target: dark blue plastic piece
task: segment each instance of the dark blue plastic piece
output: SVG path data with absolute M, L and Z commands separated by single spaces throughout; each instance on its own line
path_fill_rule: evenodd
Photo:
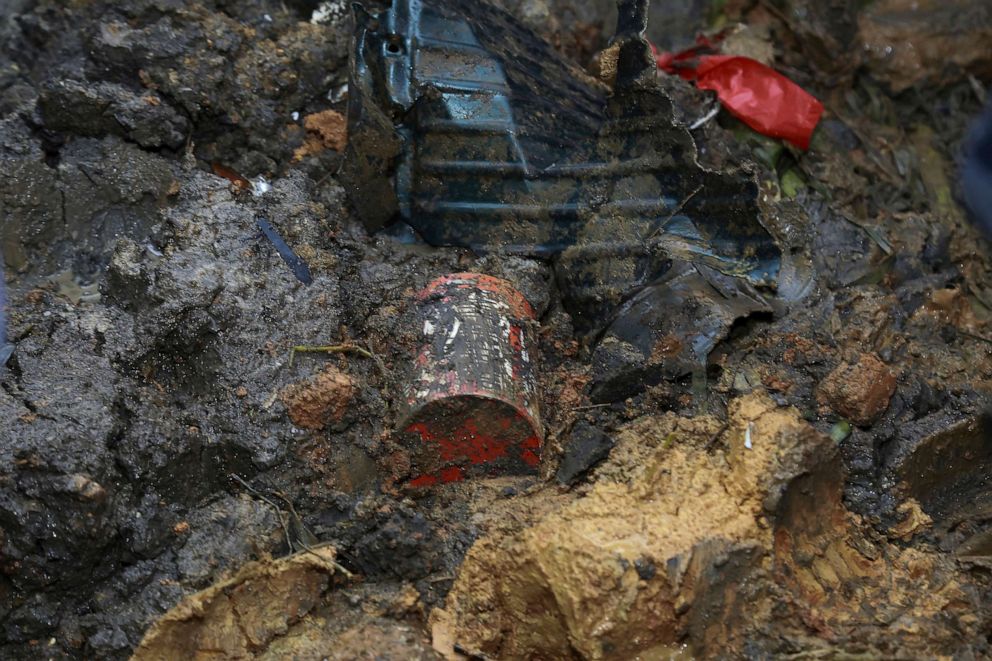
M 256 222 L 259 228 L 267 239 L 273 244 L 279 254 L 292 271 L 295 277 L 303 284 L 308 285 L 312 284 L 312 277 L 308 266 L 286 243 L 273 227 L 266 219 L 259 217 Z

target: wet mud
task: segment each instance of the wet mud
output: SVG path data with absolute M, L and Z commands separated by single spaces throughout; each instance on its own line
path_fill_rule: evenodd
M 830 13 L 804 2 L 653 3 L 650 35 L 662 49 L 683 47 L 695 31 L 744 22 L 764 58 L 823 100 L 828 111 L 807 154 L 755 135 L 724 113 L 703 122 L 714 100 L 677 79 L 658 76 L 663 125 L 689 149 L 692 168 L 749 172 L 755 206 L 783 254 L 777 287 L 757 287 L 696 262 L 625 302 L 627 314 L 593 336 L 570 311 L 553 259 L 477 254 L 466 248 L 429 246 L 398 233 L 368 234 L 340 176 L 352 18 L 348 3 L 149 0 L 56 2 L 16 0 L 0 21 L 0 237 L 5 267 L 7 340 L 15 349 L 0 371 L 0 658 L 175 658 L 218 649 L 247 658 L 515 658 L 824 657 L 986 658 L 992 621 L 989 385 L 992 378 L 992 251 L 958 203 L 956 158 L 990 81 L 983 2 L 955 15 L 927 6 L 963 51 L 939 68 L 928 59 L 879 58 L 887 40 L 929 39 L 897 3 L 834 2 Z M 412 319 L 419 291 L 440 276 L 470 271 L 505 279 L 528 299 L 539 319 L 534 350 L 543 447 L 537 474 L 478 478 L 411 491 L 417 461 L 395 430 L 401 420 L 403 380 L 422 340 Z M 616 20 L 613 2 L 506 1 L 505 8 L 593 77 Z M 258 221 L 264 219 L 300 262 L 291 262 Z M 665 12 L 680 19 L 661 30 Z

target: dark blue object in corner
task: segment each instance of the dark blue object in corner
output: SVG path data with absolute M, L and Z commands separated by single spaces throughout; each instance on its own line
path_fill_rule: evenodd
M 2 257 L 0 257 L 0 368 L 4 367 L 13 353 L 15 346 L 7 342 L 6 307 L 5 276 Z
M 988 235 L 992 237 L 992 104 L 990 104 L 972 127 L 964 147 L 964 161 L 961 172 L 963 199 L 972 217 Z

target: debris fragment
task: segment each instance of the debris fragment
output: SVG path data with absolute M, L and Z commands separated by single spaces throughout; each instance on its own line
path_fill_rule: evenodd
M 312 284 L 312 277 L 308 265 L 293 251 L 269 222 L 261 216 L 256 219 L 257 225 L 264 235 L 273 245 L 279 254 L 292 271 L 295 277 L 303 284 L 308 285 Z
M 414 487 L 457 481 L 473 475 L 533 472 L 538 464 L 542 436 L 532 354 L 537 349 L 531 326 L 535 321 L 533 307 L 506 281 L 479 273 L 459 273 L 435 279 L 418 296 L 417 322 L 421 345 L 404 393 L 405 412 L 400 425 L 401 435 L 413 454 L 413 478 L 410 483 Z
M 266 178 L 262 176 L 258 176 L 251 180 L 250 181 L 252 194 L 256 197 L 259 197 L 271 191 L 272 187 Z
M 843 420 L 836 423 L 832 426 L 829 434 L 832 440 L 836 443 L 840 443 L 847 439 L 852 434 L 852 427 L 850 423 L 845 420 Z
M 317 25 L 324 24 L 331 24 L 345 17 L 347 13 L 347 3 L 343 0 L 323 0 L 313 9 L 310 22 Z
M 237 191 L 241 192 L 251 190 L 252 186 L 252 182 L 232 169 L 214 161 L 211 166 L 214 174 L 230 181 Z
M 657 66 L 664 71 L 694 82 L 698 88 L 714 91 L 728 111 L 756 131 L 765 135 L 786 140 L 802 150 L 808 149 L 811 137 L 824 111 L 822 103 L 793 82 L 767 65 L 749 57 L 715 54 L 723 35 L 713 38 L 699 35 L 696 46 L 677 53 L 656 53 Z
M 598 428 L 584 421 L 579 421 L 573 428 L 556 475 L 557 482 L 567 485 L 573 484 L 600 462 L 609 456 L 610 450 L 615 446 L 612 438 Z
M 769 305 L 759 293 L 740 279 L 729 277 L 702 266 L 676 265 L 654 285 L 644 288 L 620 307 L 593 354 L 593 361 L 596 368 L 593 378 L 591 397 L 595 403 L 617 401 L 633 395 L 667 377 L 678 377 L 704 369 L 708 355 L 727 334 L 737 320 L 754 314 L 771 311 Z
M 875 354 L 865 353 L 860 355 L 854 364 L 842 363 L 825 378 L 817 390 L 818 401 L 859 426 L 870 426 L 885 411 L 896 388 L 896 378 L 885 364 Z
M 295 425 L 303 429 L 314 431 L 320 431 L 330 424 L 338 423 L 343 419 L 356 392 L 356 386 L 352 378 L 332 365 L 328 365 L 314 377 L 302 383 L 289 386 L 281 391 L 280 397 L 288 409 L 288 415 Z

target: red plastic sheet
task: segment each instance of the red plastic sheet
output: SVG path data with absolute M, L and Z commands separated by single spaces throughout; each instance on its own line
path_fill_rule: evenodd
M 702 54 L 706 51 L 713 50 L 718 42 L 701 35 L 697 40 L 697 46 L 678 53 L 655 53 L 659 68 L 693 82 L 701 89 L 715 91 L 722 104 L 733 115 L 755 130 L 767 136 L 784 139 L 803 150 L 808 149 L 812 134 L 823 112 L 823 105 L 814 97 L 786 77 L 754 59 L 742 56 Z

